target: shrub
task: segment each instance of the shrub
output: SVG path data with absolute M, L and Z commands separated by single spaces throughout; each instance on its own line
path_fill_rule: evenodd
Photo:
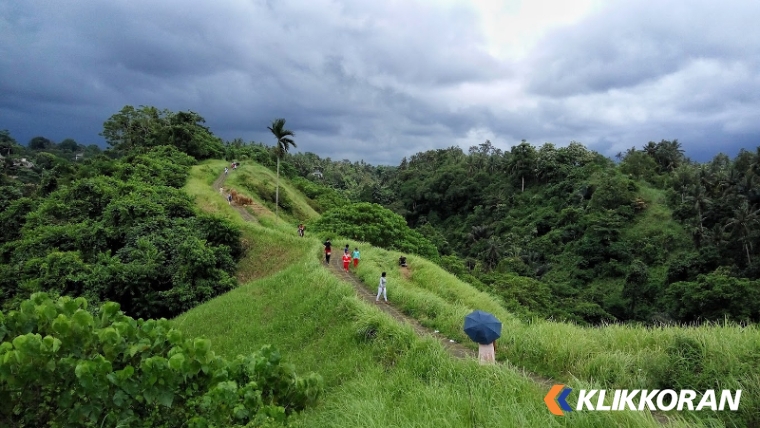
M 435 246 L 418 232 L 408 227 L 403 217 L 377 204 L 361 202 L 330 210 L 315 222 L 314 226 L 317 231 L 330 232 L 353 239 L 368 242 L 374 245 L 382 247 L 420 255 L 434 260 L 438 258 L 438 252 Z
M 7 426 L 93 427 L 97 426 L 192 427 L 261 425 L 267 421 L 284 423 L 289 415 L 315 402 L 322 392 L 323 384 L 320 375 L 297 376 L 292 365 L 284 364 L 278 351 L 267 345 L 257 353 L 228 360 L 215 355 L 207 339 L 187 339 L 166 320 L 136 320 L 123 314 L 115 302 L 101 305 L 97 317 L 87 311 L 87 300 L 62 297 L 55 301 L 42 292 L 21 303 L 20 309 L 0 316 L 0 425 Z

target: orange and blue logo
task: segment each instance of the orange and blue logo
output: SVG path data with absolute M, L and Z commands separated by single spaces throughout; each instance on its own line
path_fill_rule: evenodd
M 723 411 L 727 408 L 731 411 L 738 411 L 742 390 L 720 390 L 716 394 L 716 390 L 697 391 L 686 389 L 678 391 L 670 389 L 660 390 L 637 390 L 618 389 L 614 390 L 580 389 L 577 404 L 574 408 L 569 405 L 567 400 L 573 389 L 562 384 L 557 384 L 552 387 L 543 399 L 550 413 L 559 416 L 564 416 L 566 412 L 587 410 L 592 411 L 643 411 L 647 409 L 651 411 L 685 411 L 709 409 L 715 411 Z
M 544 398 L 544 400 L 550 412 L 555 415 L 560 416 L 564 416 L 563 410 L 569 412 L 573 410 L 567 402 L 567 398 L 573 389 L 561 384 L 557 384 L 552 387 Z

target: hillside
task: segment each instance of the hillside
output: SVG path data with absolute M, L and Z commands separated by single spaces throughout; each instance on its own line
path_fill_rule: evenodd
M 409 275 L 398 270 L 395 263 L 399 254 L 346 239 L 362 249 L 362 261 L 355 275 L 372 286 L 381 269 L 389 272 L 393 304 L 425 325 L 472 348 L 461 332 L 461 318 L 474 308 L 492 311 L 505 323 L 503 338 L 499 340 L 498 357 L 504 364 L 492 369 L 449 357 L 442 346 L 431 338 L 418 338 L 410 327 L 401 326 L 373 306 L 360 302 L 350 285 L 340 281 L 320 265 L 320 240 L 307 234 L 307 239 L 296 238 L 294 223 L 284 220 L 267 227 L 260 222 L 244 222 L 209 185 L 219 170 L 212 161 L 194 169 L 187 187 L 203 208 L 234 219 L 254 242 L 241 265 L 256 279 L 177 318 L 174 323 L 187 334 L 208 336 L 220 352 L 229 355 L 246 352 L 265 343 L 273 343 L 300 367 L 322 373 L 329 388 L 324 403 L 304 414 L 302 426 L 557 426 L 657 425 L 639 413 L 578 413 L 562 419 L 549 415 L 542 401 L 547 390 L 521 374 L 522 368 L 570 385 L 609 388 L 710 387 L 718 378 L 724 388 L 743 386 L 742 408 L 751 409 L 757 401 L 753 357 L 760 343 L 760 331 L 753 327 L 705 326 L 694 328 L 648 328 L 615 326 L 592 329 L 546 321 L 523 322 L 506 311 L 499 299 L 477 290 L 424 259 L 410 255 Z M 732 416 L 735 423 L 752 426 L 754 415 L 748 410 Z M 276 274 L 269 263 L 254 263 L 272 252 L 280 254 Z M 697 354 L 683 354 L 683 349 L 691 349 Z M 271 272 L 259 276 L 258 268 Z M 681 416 L 709 417 L 692 413 Z
M 14 145 L 2 175 L 0 252 L 1 328 L 0 367 L 5 421 L 36 423 L 77 419 L 82 427 L 139 420 L 173 424 L 196 418 L 245 426 L 249 420 L 290 421 L 301 426 L 478 426 L 655 426 L 758 426 L 760 332 L 752 321 L 758 319 L 754 213 L 756 164 L 751 154 L 697 166 L 675 156 L 663 157 L 660 149 L 678 148 L 669 141 L 627 154 L 618 166 L 576 144 L 566 148 L 520 146 L 507 155 L 485 145 L 465 156 L 458 148 L 419 154 L 396 168 L 327 162 L 324 174 L 311 174 L 312 166 L 287 155 L 282 163 L 279 208 L 274 206 L 276 151 L 263 145 L 226 145 L 208 132 L 199 116 L 126 108 L 115 117 L 143 119 L 155 125 L 140 131 L 127 127 L 113 134 L 112 149 L 81 162 Z M 561 418 L 551 416 L 542 400 L 550 386 L 558 382 L 576 389 L 743 389 L 739 412 L 670 412 L 653 416 L 637 412 L 573 412 Z M 462 318 L 475 308 L 495 313 L 505 324 L 497 347 L 498 367 L 481 367 L 469 357 L 476 348 L 462 333 Z M 349 274 L 321 263 L 321 242 L 328 236 L 338 249 L 345 244 L 361 248 L 363 262 Z M 371 298 L 381 271 L 388 272 L 391 305 L 376 305 Z M 212 160 L 220 154 L 242 160 L 242 167 L 222 175 L 229 161 Z M 401 270 L 395 261 L 404 253 L 410 266 Z M 296 236 L 297 224 L 306 223 L 306 239 Z M 258 393 L 269 402 L 264 407 L 251 400 Z M 52 392 L 71 389 L 81 400 Z M 236 204 L 230 206 L 224 196 L 234 191 Z M 723 323 L 676 324 L 707 319 Z M 643 322 L 608 324 L 609 319 Z M 142 321 L 130 317 L 173 319 Z
M 631 322 L 655 325 L 729 320 L 742 323 L 760 321 L 760 306 L 746 303 L 760 300 L 760 246 L 754 244 L 760 237 L 760 148 L 754 153 L 743 149 L 733 160 L 720 153 L 711 161 L 699 164 L 685 157 L 678 141 L 660 141 L 620 153 L 616 162 L 575 142 L 560 148 L 549 142 L 537 147 L 524 141 L 504 151 L 487 141 L 464 151 L 457 146 L 417 153 L 395 166 L 372 166 L 363 162 L 331 161 L 311 153 L 291 155 L 286 159 L 303 179 L 338 190 L 352 202 L 377 203 L 404 217 L 408 225 L 434 243 L 441 256 L 437 263 L 477 288 L 502 295 L 512 312 L 526 318 L 549 318 L 587 325 L 601 325 L 613 322 Z

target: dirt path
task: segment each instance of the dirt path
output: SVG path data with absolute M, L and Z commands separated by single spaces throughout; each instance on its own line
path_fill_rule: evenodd
M 339 265 L 339 261 L 332 259 L 329 268 L 332 273 L 341 279 L 353 285 L 357 293 L 363 300 L 375 305 L 401 323 L 405 323 L 411 326 L 419 336 L 431 336 L 438 340 L 449 353 L 453 356 L 460 359 L 477 358 L 477 352 L 458 343 L 438 332 L 422 326 L 415 318 L 406 315 L 397 309 L 391 304 L 386 304 L 382 301 L 378 303 L 374 291 L 370 291 L 369 287 L 354 275 L 353 273 L 347 272 Z M 552 386 L 557 383 L 549 378 L 545 378 L 513 365 L 508 363 L 499 363 L 507 366 L 524 376 L 529 378 L 535 382 L 548 390 Z
M 460 344 L 455 342 L 441 334 L 424 327 L 415 319 L 404 314 L 393 306 L 382 301 L 376 302 L 376 294 L 369 290 L 366 285 L 353 274 L 344 270 L 339 264 L 338 260 L 332 259 L 329 268 L 331 272 L 339 278 L 353 285 L 357 293 L 362 299 L 371 304 L 375 305 L 398 321 L 410 325 L 419 336 L 432 336 L 438 340 L 450 354 L 458 358 L 473 358 L 478 357 L 476 353 Z
M 372 292 L 370 287 L 359 279 L 352 272 L 346 272 L 339 263 L 336 252 L 333 256 L 327 269 L 337 277 L 353 285 L 358 296 L 368 303 L 375 305 L 380 309 L 391 316 L 399 322 L 409 324 L 419 336 L 431 336 L 438 340 L 450 355 L 460 359 L 477 358 L 477 352 L 468 348 L 436 331 L 424 327 L 414 318 L 406 315 L 390 304 L 376 301 L 376 287 Z M 533 373 L 523 367 L 519 367 L 508 362 L 498 363 L 508 367 L 515 372 L 529 379 L 535 383 L 542 389 L 548 391 L 554 384 L 563 383 Z M 255 216 L 250 213 L 245 207 L 232 205 L 246 221 L 258 222 Z M 655 420 L 663 425 L 668 425 L 670 421 L 668 417 L 658 412 L 651 412 Z M 269 210 L 255 202 L 249 207 L 257 214 L 272 214 Z M 213 188 L 217 191 L 223 186 L 226 177 L 223 173 L 213 184 Z M 226 193 L 219 196 L 226 197 Z
M 253 215 L 243 206 L 235 205 L 233 202 L 232 206 L 235 210 L 239 212 L 242 218 L 247 221 L 254 222 L 258 222 L 257 218 Z M 220 193 L 220 197 L 226 198 L 227 194 L 226 192 L 220 192 L 220 188 L 222 188 L 227 177 L 225 174 L 221 174 L 214 182 L 211 187 L 216 191 Z M 252 205 L 249 206 L 255 213 L 260 214 L 264 211 L 268 211 L 267 209 L 261 206 L 254 201 Z
M 415 318 L 405 315 L 391 304 L 376 301 L 376 294 L 363 282 L 350 272 L 346 272 L 342 267 L 342 261 L 337 260 L 334 253 L 328 268 L 335 276 L 353 285 L 358 295 L 367 302 L 374 305 L 400 322 L 410 325 L 419 336 L 431 336 L 437 339 L 452 356 L 462 359 L 471 358 L 476 358 L 478 353 L 446 337 L 442 334 L 422 326 Z M 529 379 L 548 392 L 551 387 L 561 382 L 535 374 L 522 367 L 515 366 L 508 361 L 500 364 L 506 366 L 515 372 Z M 667 416 L 658 412 L 651 412 L 655 420 L 665 426 L 670 422 Z

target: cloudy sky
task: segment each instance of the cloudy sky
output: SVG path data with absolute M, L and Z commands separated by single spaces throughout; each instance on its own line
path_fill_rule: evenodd
M 297 149 L 336 159 L 364 160 L 374 164 L 398 164 L 402 157 L 421 151 L 458 145 L 466 149 L 487 139 L 504 150 L 524 139 L 537 146 L 549 141 L 561 146 L 575 140 L 608 156 L 651 141 L 678 139 L 692 159 L 707 160 L 720 151 L 733 156 L 743 147 L 754 150 L 760 143 L 760 4 L 757 0 L 503 0 L 216 0 L 212 1 L 174 0 L 0 0 L 0 125 L 23 145 L 38 134 L 58 142 L 69 137 L 85 144 L 104 144 L 99 134 L 106 119 L 126 105 L 148 105 L 177 111 L 192 110 L 202 115 L 213 132 L 226 140 L 237 138 L 274 143 L 265 126 L 281 116 L 296 134 Z

